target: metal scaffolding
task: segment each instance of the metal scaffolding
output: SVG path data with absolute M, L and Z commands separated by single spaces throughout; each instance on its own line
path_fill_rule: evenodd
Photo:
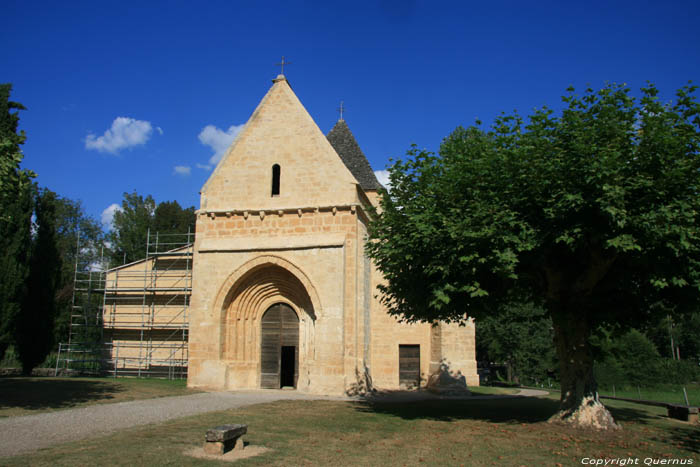
M 187 378 L 189 309 L 192 281 L 193 233 L 181 234 L 152 234 L 148 231 L 145 259 L 106 270 L 76 261 L 73 304 L 69 342 L 60 345 L 56 373 L 60 367 L 85 374 L 108 374 L 114 376 L 134 376 L 176 378 Z

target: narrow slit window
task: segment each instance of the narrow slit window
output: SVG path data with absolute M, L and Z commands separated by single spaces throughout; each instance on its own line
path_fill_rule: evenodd
M 276 163 L 272 168 L 272 196 L 279 196 L 280 192 L 280 166 Z

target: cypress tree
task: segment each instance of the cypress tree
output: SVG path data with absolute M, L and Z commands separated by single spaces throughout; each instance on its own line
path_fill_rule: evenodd
M 56 194 L 46 188 L 36 194 L 36 233 L 31 254 L 29 276 L 27 281 L 28 291 L 18 321 L 16 342 L 23 373 L 29 375 L 32 369 L 43 362 L 53 346 L 53 331 L 56 314 L 56 294 L 60 284 L 61 274 L 61 260 L 57 245 L 56 224 Z
M 20 146 L 25 140 L 24 132 L 17 132 L 19 117 L 13 110 L 21 110 L 25 108 L 20 104 L 9 100 L 11 84 L 0 84 L 0 253 L 0 312 L 0 359 L 2 359 L 8 346 L 15 343 L 15 334 L 19 313 L 26 294 L 26 282 L 29 272 L 29 252 L 31 244 L 32 184 L 33 172 L 19 169 L 20 163 L 23 157 Z

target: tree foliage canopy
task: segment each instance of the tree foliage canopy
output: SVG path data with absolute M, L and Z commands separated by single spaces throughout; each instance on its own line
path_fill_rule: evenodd
M 700 110 L 691 85 L 678 89 L 674 103 L 662 103 L 653 84 L 641 89 L 641 98 L 634 99 L 625 86 L 611 85 L 597 91 L 589 89 L 581 96 L 569 88 L 561 115 L 546 107 L 535 111 L 526 122 L 518 115 L 502 115 L 488 132 L 478 127 L 458 128 L 440 145 L 439 156 L 413 147 L 406 158 L 390 167 L 391 192 L 381 196 L 381 213 L 371 224 L 368 252 L 388 280 L 381 288 L 382 298 L 393 313 L 410 321 L 463 320 L 466 313 L 475 317 L 496 313 L 509 301 L 540 300 L 552 317 L 559 359 L 561 364 L 563 406 L 578 403 L 595 389 L 588 337 L 596 324 L 640 317 L 660 302 L 688 310 L 698 305 L 700 294 L 700 235 L 698 231 L 700 172 Z
M 125 193 L 120 210 L 115 211 L 110 236 L 112 255 L 112 265 L 126 264 L 144 258 L 146 254 L 146 238 L 151 225 L 156 206 L 154 199 L 149 194 L 145 199 L 135 192 Z
M 195 221 L 194 207 L 183 209 L 177 201 L 162 202 L 157 205 L 151 195 L 144 197 L 133 191 L 133 193 L 124 193 L 124 198 L 120 209 L 115 212 L 109 240 L 111 244 L 111 265 L 114 266 L 132 262 L 146 257 L 146 243 L 149 231 L 153 234 L 165 235 L 194 233 Z M 186 239 L 184 235 L 177 243 L 185 243 Z
M 700 160 L 698 153 L 700 117 L 691 86 L 679 90 L 675 104 L 662 104 L 653 85 L 642 90 L 643 98 L 637 103 L 625 87 L 609 86 L 596 93 L 588 90 L 582 98 L 571 92 L 563 100 L 569 105 L 560 118 L 547 108 L 536 111 L 526 126 L 520 116 L 502 116 L 488 133 L 477 127 L 456 129 L 441 145 L 439 156 L 413 148 L 405 161 L 398 161 L 390 168 L 392 191 L 382 197 L 382 215 L 372 224 L 369 252 L 389 280 L 382 295 L 393 311 L 412 320 L 461 319 L 465 312 L 476 316 L 511 296 L 502 292 L 518 285 L 551 302 L 574 296 L 587 296 L 637 312 L 641 305 L 682 293 L 696 298 L 700 279 L 700 233 L 697 229 L 700 199 L 698 195 Z
M 24 143 L 26 137 L 23 131 L 18 131 L 19 117 L 18 112 L 11 111 L 25 110 L 24 106 L 16 102 L 10 101 L 10 95 L 12 87 L 10 84 L 0 84 L 0 203 L 7 203 L 16 197 L 18 186 L 26 183 L 35 176 L 31 171 L 19 169 L 23 156 L 20 146 Z M 7 213 L 0 213 L 0 219 L 7 221 Z

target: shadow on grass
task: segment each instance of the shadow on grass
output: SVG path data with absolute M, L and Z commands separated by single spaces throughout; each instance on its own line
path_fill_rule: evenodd
M 39 410 L 67 408 L 83 403 L 98 400 L 112 399 L 114 394 L 124 390 L 119 384 L 107 381 L 72 380 L 45 378 L 31 378 L 12 377 L 8 378 L 0 378 L 0 409 L 6 409 L 19 408 L 27 410 Z
M 535 423 L 545 421 L 557 411 L 559 404 L 555 400 L 540 398 L 509 398 L 505 399 L 453 400 L 431 400 L 396 402 L 369 400 L 356 403 L 356 409 L 360 411 L 387 414 L 409 420 L 422 419 L 441 421 L 468 420 L 478 420 L 496 423 Z
M 368 400 L 357 403 L 355 408 L 360 411 L 387 414 L 409 420 L 420 419 L 443 421 L 466 420 L 477 420 L 494 423 L 536 423 L 545 422 L 559 410 L 559 401 L 549 398 L 527 397 L 513 397 L 498 399 L 457 400 L 429 400 L 398 402 L 394 402 L 378 400 Z M 647 424 L 650 420 L 662 417 L 643 408 L 619 407 L 608 407 L 617 421 Z
M 696 453 L 700 453 L 700 427 L 689 425 L 670 429 L 667 440 L 673 444 L 680 445 L 687 450 Z

